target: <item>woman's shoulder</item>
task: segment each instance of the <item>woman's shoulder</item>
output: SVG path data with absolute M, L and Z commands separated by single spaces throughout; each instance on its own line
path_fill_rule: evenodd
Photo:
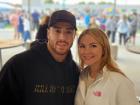
M 126 84 L 133 85 L 133 82 L 126 76 L 122 75 L 122 74 L 117 72 L 109 71 L 109 75 L 110 81 L 111 79 L 114 83 L 121 84 Z

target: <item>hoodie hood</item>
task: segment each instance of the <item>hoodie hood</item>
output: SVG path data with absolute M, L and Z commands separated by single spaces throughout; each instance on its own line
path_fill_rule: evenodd
M 69 51 L 67 57 L 66 55 L 66 59 L 62 62 L 60 62 L 56 61 L 48 50 L 47 45 L 46 43 L 42 44 L 39 44 L 34 47 L 31 48 L 31 50 L 32 50 L 37 54 L 43 57 L 41 58 L 45 60 L 51 65 L 55 65 L 56 64 L 60 65 L 71 66 L 71 64 L 74 64 L 71 62 L 75 62 L 72 60 L 72 56 L 71 51 Z

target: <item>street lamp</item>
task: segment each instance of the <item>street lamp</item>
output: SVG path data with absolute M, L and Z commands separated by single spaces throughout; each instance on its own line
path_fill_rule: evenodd
M 30 32 L 31 38 L 32 40 L 32 36 L 31 32 L 32 34 L 31 29 L 32 25 L 31 24 L 31 0 L 27 0 L 28 8 L 27 6 L 28 10 L 29 20 L 30 28 Z
M 30 11 L 31 7 L 30 9 L 31 4 L 30 6 L 31 2 L 31 0 L 26 1 L 28 2 L 28 12 L 30 15 Z
M 114 0 L 114 7 L 113 14 L 115 17 L 116 11 L 117 0 Z
M 67 0 L 62 0 L 62 5 L 64 10 L 65 8 L 65 1 Z

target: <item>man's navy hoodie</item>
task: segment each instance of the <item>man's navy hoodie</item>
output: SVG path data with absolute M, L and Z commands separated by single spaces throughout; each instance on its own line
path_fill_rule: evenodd
M 9 104 L 18 105 L 74 105 L 74 98 L 78 82 L 79 75 L 78 68 L 72 59 L 71 53 L 68 54 L 64 62 L 58 62 L 54 60 L 54 59 L 49 52 L 45 43 L 44 45 L 39 45 L 34 47 L 29 50 L 22 53 L 18 54 L 13 57 L 5 64 L 0 73 L 0 99 L 2 104 L 3 102 L 3 105 L 11 105 Z

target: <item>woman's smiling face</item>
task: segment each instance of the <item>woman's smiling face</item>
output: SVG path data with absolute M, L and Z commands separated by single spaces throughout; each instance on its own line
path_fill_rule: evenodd
M 78 48 L 80 57 L 84 64 L 87 65 L 99 65 L 101 63 L 102 55 L 103 55 L 102 52 L 103 54 L 102 47 L 98 42 L 92 35 L 86 34 L 82 36 L 78 44 Z

